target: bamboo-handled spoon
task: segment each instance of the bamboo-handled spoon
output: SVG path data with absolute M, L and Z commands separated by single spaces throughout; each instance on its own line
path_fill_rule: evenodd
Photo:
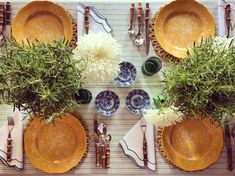
M 134 14 L 134 3 L 132 3 L 130 9 L 130 28 L 128 30 L 129 35 L 131 36 L 135 34 L 135 32 L 133 28 L 133 24 Z
M 138 19 L 138 32 L 135 36 L 135 43 L 137 46 L 141 46 L 144 42 L 144 38 L 142 34 L 141 35 L 142 20 L 142 4 L 140 3 L 138 3 L 137 17 Z

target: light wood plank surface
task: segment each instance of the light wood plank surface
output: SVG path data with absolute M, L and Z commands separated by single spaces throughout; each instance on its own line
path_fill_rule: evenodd
M 95 111 L 94 104 L 94 97 L 101 91 L 107 89 L 115 91 L 120 96 L 121 102 L 120 108 L 115 114 L 115 115 L 109 118 L 102 117 L 100 120 L 106 123 L 108 127 L 108 132 L 112 134 L 113 138 L 111 142 L 111 168 L 107 169 L 95 168 L 95 159 L 94 144 L 92 143 L 87 157 L 82 164 L 79 165 L 64 175 L 137 175 L 166 175 L 170 176 L 183 175 L 203 175 L 224 176 L 235 175 L 235 171 L 231 172 L 227 172 L 227 163 L 226 150 L 224 149 L 219 160 L 216 163 L 205 170 L 191 173 L 182 171 L 169 165 L 161 156 L 157 150 L 156 153 L 157 171 L 151 171 L 147 169 L 142 169 L 136 166 L 130 158 L 126 157 L 118 143 L 130 128 L 137 122 L 140 117 L 132 114 L 125 108 L 125 97 L 130 90 L 134 88 L 144 88 L 152 97 L 162 91 L 161 73 L 150 77 L 144 76 L 141 72 L 141 65 L 147 58 L 145 55 L 145 51 L 144 47 L 137 48 L 132 42 L 129 37 L 127 31 L 129 27 L 129 12 L 130 2 L 119 2 L 116 0 L 116 2 L 87 2 L 86 5 L 93 5 L 107 18 L 113 29 L 113 34 L 123 48 L 123 59 L 132 62 L 137 67 L 138 75 L 137 81 L 130 88 L 118 88 L 111 82 L 104 82 L 97 84 L 90 84 L 86 86 L 93 93 L 93 101 L 88 105 L 83 105 L 79 108 L 92 131 L 93 124 L 93 116 Z M 17 171 L 12 168 L 5 167 L 3 164 L 0 164 L 0 175 L 48 175 L 34 168 L 25 155 L 25 167 L 23 171 Z M 200 2 L 204 4 L 210 11 L 213 15 L 217 25 L 217 2 L 214 0 L 201 0 Z M 5 117 L 11 112 L 11 107 L 2 104 L 0 111 L 0 125 L 3 125 Z M 163 0 L 150 3 L 151 11 L 152 16 L 162 6 L 169 1 Z M 76 2 L 63 2 L 62 4 L 76 19 Z M 12 2 L 13 18 L 18 11 L 18 10 L 27 3 L 22 2 Z M 155 55 L 155 54 L 151 46 L 149 56 Z M 235 149 L 232 154 L 235 156 Z

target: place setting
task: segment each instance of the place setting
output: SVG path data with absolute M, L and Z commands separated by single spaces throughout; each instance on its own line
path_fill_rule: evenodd
M 235 66 L 235 46 L 233 41 L 234 27 L 234 2 L 223 0 L 212 2 L 192 0 L 175 0 L 167 2 L 106 2 L 98 3 L 90 1 L 79 3 L 73 2 L 35 1 L 29 2 L 0 2 L 0 76 L 1 80 L 0 89 L 0 175 L 34 175 L 47 174 L 92 175 L 167 175 L 189 175 L 194 174 L 209 175 L 216 173 L 222 175 L 234 175 L 235 128 Z

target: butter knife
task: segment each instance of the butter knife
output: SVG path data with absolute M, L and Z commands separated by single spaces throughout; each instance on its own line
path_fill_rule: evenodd
M 149 52 L 150 45 L 149 32 L 149 24 L 150 12 L 149 3 L 146 3 L 145 14 L 145 36 L 146 40 L 144 41 L 146 41 L 145 46 L 146 44 L 145 48 L 146 46 L 146 56 L 148 56 Z
M 231 171 L 233 170 L 233 166 L 232 151 L 231 138 L 229 125 L 227 124 L 226 123 L 224 127 L 225 135 L 225 143 L 227 150 L 227 156 L 228 170 Z

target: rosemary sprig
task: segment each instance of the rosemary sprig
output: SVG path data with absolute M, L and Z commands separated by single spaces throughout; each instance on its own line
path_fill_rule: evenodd
M 63 40 L 58 40 L 51 44 L 44 43 L 39 41 L 35 44 L 31 43 L 23 44 L 19 44 L 14 40 L 8 40 L 6 50 L 1 51 L 0 56 L 0 93 L 1 103 L 13 104 L 16 107 L 29 112 L 29 114 L 43 117 L 47 121 L 51 121 L 65 113 L 72 107 L 78 106 L 77 105 L 74 100 L 74 96 L 76 92 L 81 86 L 83 84 L 82 71 L 75 67 L 75 62 L 72 58 L 72 51 Z
M 223 114 L 229 114 L 232 118 L 235 111 L 235 46 L 231 43 L 220 42 L 215 39 L 207 39 L 198 44 L 195 44 L 191 51 L 189 51 L 187 58 L 178 65 L 171 65 L 165 73 L 166 91 L 169 97 L 168 98 L 170 104 L 173 104 L 178 107 L 184 114 L 196 116 L 196 115 L 211 116 L 215 120 L 223 122 Z

